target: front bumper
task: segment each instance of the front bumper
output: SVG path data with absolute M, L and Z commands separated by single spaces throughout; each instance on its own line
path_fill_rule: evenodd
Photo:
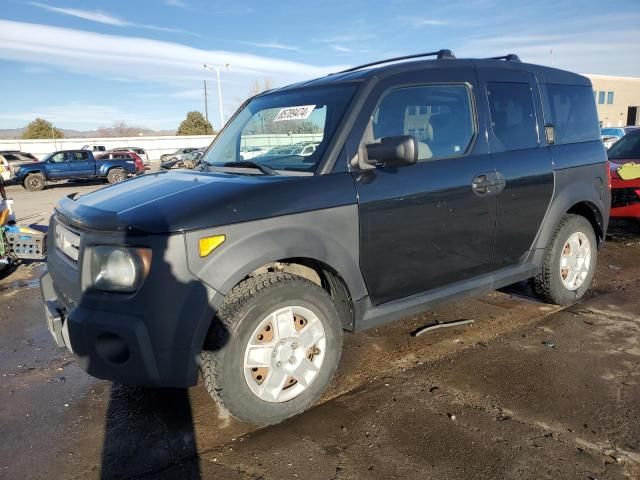
M 74 268 L 50 240 L 47 272 L 40 280 L 47 324 L 56 344 L 73 352 L 79 365 L 92 376 L 125 384 L 155 387 L 185 387 L 197 384 L 200 355 L 208 329 L 215 316 L 214 306 L 222 300 L 222 296 L 194 278 L 189 272 L 185 262 L 184 241 L 180 238 L 176 242 L 164 240 L 164 255 L 158 254 L 155 247 L 149 275 L 140 290 L 133 295 L 113 294 L 102 292 L 82 291 L 80 277 L 82 273 L 80 268 Z M 93 243 L 90 233 L 83 233 L 81 251 L 86 243 Z M 176 245 L 182 245 L 181 252 Z

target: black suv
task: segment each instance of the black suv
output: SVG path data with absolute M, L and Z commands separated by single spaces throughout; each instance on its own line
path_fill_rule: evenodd
M 183 387 L 197 384 L 199 369 L 210 394 L 236 418 L 263 424 L 274 423 L 305 410 L 321 396 L 339 362 L 343 332 L 366 329 L 429 309 L 436 303 L 473 295 L 531 278 L 541 298 L 559 305 L 581 299 L 592 281 L 599 246 L 604 241 L 610 203 L 607 157 L 600 136 L 591 82 L 585 77 L 555 69 L 521 63 L 515 55 L 490 59 L 457 59 L 448 50 L 379 62 L 260 94 L 245 102 L 202 157 L 201 171 L 175 171 L 146 175 L 80 197 L 60 200 L 50 224 L 48 270 L 41 282 L 49 327 L 58 345 L 72 349 L 82 367 L 96 377 L 137 385 Z

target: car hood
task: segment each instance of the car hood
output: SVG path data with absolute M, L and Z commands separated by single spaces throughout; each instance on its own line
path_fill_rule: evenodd
M 78 197 L 70 196 L 61 200 L 56 207 L 56 212 L 72 225 L 93 230 L 122 231 L 145 233 L 165 233 L 213 227 L 355 203 L 355 189 L 351 175 L 291 176 L 240 175 L 221 173 L 212 173 L 176 170 L 148 174 Z

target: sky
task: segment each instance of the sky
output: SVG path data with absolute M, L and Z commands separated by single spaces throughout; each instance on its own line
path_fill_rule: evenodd
M 577 72 L 625 76 L 640 76 L 640 0 L 617 0 L 613 9 L 600 0 L 434 0 L 328 0 L 324 1 L 178 0 L 44 0 L 38 1 L 0 0 L 0 128 L 20 128 L 39 115 L 61 128 L 88 130 L 111 125 L 115 121 L 156 129 L 175 129 L 189 110 L 204 111 L 203 80 L 207 80 L 209 95 L 209 117 L 216 129 L 220 126 L 215 72 L 203 69 L 203 63 L 220 67 L 223 113 L 227 119 L 249 94 L 256 80 L 278 86 L 324 75 L 351 66 L 395 56 L 449 48 L 459 57 L 484 57 L 516 52 L 523 61 L 553 66 Z

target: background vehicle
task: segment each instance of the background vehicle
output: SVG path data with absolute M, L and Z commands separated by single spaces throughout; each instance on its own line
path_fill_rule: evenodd
M 133 159 L 135 163 L 136 169 L 136 174 L 142 174 L 146 172 L 145 167 L 143 161 L 136 153 L 129 151 L 111 151 L 102 154 L 96 155 L 95 158 L 97 160 L 112 160 Z
M 0 155 L 0 178 L 3 182 L 7 182 L 12 178 L 12 174 L 11 167 L 9 163 L 4 157 Z
M 129 176 L 139 173 L 133 158 L 95 160 L 92 151 L 84 150 L 55 151 L 41 162 L 21 165 L 15 175 L 15 179 L 23 185 L 28 191 L 39 191 L 46 187 L 47 182 L 51 182 L 74 179 L 102 178 L 111 183 L 117 183 L 124 180 Z
M 137 147 L 117 147 L 119 148 L 114 148 L 109 151 L 127 151 L 132 152 L 139 156 L 142 160 L 144 165 L 146 166 L 150 164 L 150 161 L 147 153 L 143 148 Z
M 7 181 L 14 176 L 17 171 L 21 165 L 36 162 L 39 160 L 31 155 L 26 155 L 20 152 L 8 152 L 0 154 L 0 160 L 6 165 L 7 169 L 10 174 L 4 179 Z
M 0 177 L 0 273 L 8 267 L 21 260 L 43 260 L 46 256 L 46 233 L 34 230 L 33 229 L 16 225 L 13 209 L 13 200 L 7 199 L 3 181 Z
M 202 157 L 202 170 L 162 172 L 58 203 L 49 227 L 60 234 L 51 240 L 47 274 L 40 280 L 50 329 L 57 344 L 71 346 L 81 366 L 94 376 L 131 384 L 184 387 L 196 384 L 199 370 L 211 395 L 235 417 L 257 423 L 275 423 L 305 410 L 320 397 L 340 362 L 343 330 L 364 330 L 426 310 L 438 303 L 476 294 L 532 278 L 537 294 L 548 303 L 567 304 L 581 299 L 593 279 L 599 246 L 605 240 L 610 205 L 607 158 L 600 136 L 592 85 L 586 77 L 555 69 L 520 63 L 515 54 L 493 59 L 456 59 L 449 50 L 424 54 L 437 59 L 398 63 L 406 57 L 370 64 L 254 96 L 230 120 Z M 310 156 L 303 149 L 245 159 L 241 147 L 259 139 L 276 146 L 297 131 L 311 132 L 318 139 Z
M 610 164 L 612 191 L 611 217 L 640 219 L 640 129 L 636 129 L 623 137 L 608 150 L 608 156 Z
M 161 163 L 161 169 L 177 169 L 181 168 L 188 169 L 193 169 L 200 165 L 200 160 L 205 150 L 206 149 L 200 149 L 183 155 L 182 159 L 174 159 L 166 161 Z
M 638 129 L 638 127 L 629 126 L 627 127 L 606 127 L 601 129 L 601 136 L 604 144 L 607 149 L 611 147 L 612 145 L 626 134 L 634 130 Z
M 165 154 L 161 155 L 160 159 L 162 162 L 176 159 L 179 160 L 183 159 L 184 155 L 185 155 L 194 151 L 198 150 L 198 148 L 181 148 L 172 153 L 168 154 Z
M 91 151 L 95 153 L 101 152 L 105 152 L 107 148 L 103 145 L 84 145 L 81 150 L 86 150 Z

